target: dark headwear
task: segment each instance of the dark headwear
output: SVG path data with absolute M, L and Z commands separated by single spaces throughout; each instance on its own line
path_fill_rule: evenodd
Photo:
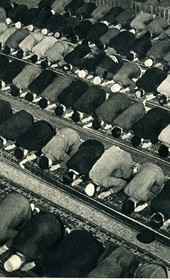
M 39 160 L 39 167 L 42 169 L 47 169 L 49 166 L 49 161 L 47 157 L 45 156 L 41 156 Z
M 129 200 L 124 201 L 122 205 L 122 209 L 123 213 L 128 214 L 126 215 L 133 213 L 134 211 L 135 206 L 134 208 L 134 202 L 132 200 L 128 199 Z
M 167 146 L 163 145 L 162 145 L 158 148 L 158 152 L 161 157 L 165 158 L 169 156 L 169 150 Z
M 155 236 L 153 232 L 147 229 L 145 229 L 142 231 L 138 234 L 137 233 L 137 238 L 140 242 L 148 244 L 153 242 L 155 240 Z
M 163 215 L 160 213 L 155 213 L 151 218 L 150 225 L 151 223 L 151 227 L 158 229 L 161 227 L 162 227 L 164 221 L 163 220 Z

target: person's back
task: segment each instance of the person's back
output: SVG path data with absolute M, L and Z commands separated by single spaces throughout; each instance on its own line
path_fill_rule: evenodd
M 47 157 L 53 161 L 67 161 L 78 149 L 81 143 L 81 140 L 77 132 L 74 130 L 70 128 L 66 127 L 58 131 L 56 135 L 42 148 L 42 153 Z
M 89 178 L 96 184 L 100 186 L 106 187 L 113 187 L 113 190 L 118 188 L 118 190 L 122 188 L 127 184 L 126 179 L 127 179 L 132 175 L 132 171 L 134 164 L 130 154 L 116 146 L 112 146 L 112 147 L 107 149 L 94 165 L 90 171 L 89 174 Z
M 8 119 L 2 123 L 1 122 L 0 129 L 0 136 L 1 136 L 8 140 L 15 141 L 24 133 L 31 127 L 34 121 L 33 116 L 27 112 L 23 110 L 22 110 L 15 113 Z
M 126 248 L 122 246 L 120 246 L 114 250 L 110 255 L 98 263 L 98 266 L 93 269 L 88 275 L 89 278 L 117 278 L 132 277 L 133 274 L 138 265 L 138 261 L 135 256 L 131 251 Z
M 44 273 L 46 277 L 86 277 L 91 270 L 96 266 L 99 258 L 101 254 L 104 250 L 103 245 L 97 240 L 93 237 L 92 233 L 88 232 L 84 230 L 74 230 L 69 234 L 60 242 L 58 246 L 53 247 L 49 254 L 44 257 L 43 263 Z
M 151 200 L 162 190 L 164 181 L 165 179 L 164 174 L 162 170 L 158 165 L 148 162 L 142 164 L 139 170 L 133 178 L 126 186 L 124 190 L 125 194 L 129 196 L 130 198 L 135 200 L 137 202 L 146 202 Z
M 89 139 L 80 145 L 79 150 L 67 161 L 67 165 L 66 163 L 68 169 L 72 169 L 83 175 L 88 175 L 89 172 L 93 165 L 103 153 L 104 151 L 104 145 L 100 142 L 96 140 L 93 140 Z
M 169 278 L 170 274 L 166 266 L 163 262 L 159 261 L 151 261 L 139 266 L 136 270 L 134 276 L 134 278 L 165 278 Z
M 7 120 L 11 117 L 13 113 L 12 110 L 11 105 L 8 101 L 2 100 L 0 100 L 0 124 Z
M 29 202 L 26 197 L 16 192 L 12 192 L 4 197 L 0 202 L 0 243 L 2 244 L 10 239 L 12 239 L 17 235 L 19 231 L 24 225 L 31 216 L 31 208 Z

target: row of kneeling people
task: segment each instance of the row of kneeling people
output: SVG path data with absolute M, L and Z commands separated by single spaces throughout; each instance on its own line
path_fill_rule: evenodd
M 145 203 L 145 207 L 158 196 L 158 200 L 164 199 L 163 207 L 165 207 L 164 215 L 166 220 L 169 219 L 166 208 L 169 201 L 164 202 L 170 198 L 166 194 L 166 187 L 164 188 L 168 183 L 167 179 L 159 166 L 149 162 L 145 162 L 141 164 L 134 162 L 130 154 L 122 149 L 114 145 L 109 148 L 105 149 L 104 144 L 97 140 L 91 139 L 83 141 L 74 129 L 67 127 L 56 131 L 46 120 L 35 121 L 31 114 L 23 110 L 13 114 L 9 103 L 5 101 L 1 101 L 3 111 L 2 118 L 4 118 L 0 125 L 1 147 L 8 151 L 12 150 L 16 158 L 21 160 L 20 164 L 23 168 L 25 163 L 32 160 L 36 160 L 39 166 L 43 169 L 48 169 L 55 171 L 61 167 L 66 169 L 63 178 L 63 182 L 75 186 L 83 181 L 88 182 L 85 191 L 90 197 L 96 194 L 102 199 L 114 193 L 124 190 L 124 193 L 129 197 L 128 201 L 123 204 L 123 211 L 127 213 L 133 212 L 136 206 L 140 206 L 135 211 L 141 210 L 141 204 Z M 159 212 L 157 208 L 155 212 Z
M 80 69 L 75 72 L 81 77 L 92 75 L 93 81 L 95 83 L 105 83 L 105 79 L 110 80 L 111 84 L 111 89 L 113 92 L 123 87 L 128 88 L 131 92 L 136 91 L 139 89 L 147 93 L 159 93 L 163 94 L 163 98 L 160 97 L 160 103 L 162 104 L 167 103 L 170 94 L 168 85 L 170 76 L 165 73 L 169 71 L 169 67 L 165 65 L 168 61 L 170 46 L 170 40 L 160 41 L 154 42 L 151 48 L 148 52 L 149 61 L 147 62 L 152 64 L 151 60 L 158 62 L 162 61 L 162 66 L 160 69 L 160 63 L 155 63 L 154 67 L 142 74 L 141 68 L 139 66 L 135 61 L 124 62 L 121 58 L 119 55 L 123 55 L 120 51 L 115 52 L 114 47 L 111 47 L 107 52 L 100 50 L 95 52 L 87 45 L 79 45 L 73 49 L 65 40 L 59 40 L 51 36 L 44 36 L 43 34 L 36 31 L 26 36 L 27 31 L 23 28 L 26 37 L 20 44 L 16 42 L 21 35 L 22 29 L 17 29 L 18 36 L 14 33 L 7 41 L 12 41 L 13 44 L 13 49 L 18 49 L 20 47 L 24 53 L 33 53 L 38 57 L 42 59 L 47 58 L 48 62 L 43 61 L 42 63 L 43 67 L 48 66 L 50 62 L 56 63 L 66 69 L 70 69 L 71 66 Z M 128 31 L 122 31 L 117 40 L 114 37 L 114 42 L 118 41 L 119 45 L 124 50 L 127 45 L 127 35 L 123 33 L 129 33 L 131 37 L 133 34 Z M 134 43 L 139 49 L 139 44 L 138 40 L 148 40 L 148 33 L 141 37 Z M 2 33 L 0 36 L 0 41 L 3 45 L 4 40 L 6 40 L 7 34 Z M 36 43 L 34 39 L 38 37 L 42 39 Z M 33 56 L 31 61 L 35 61 L 35 56 Z M 135 47 L 133 47 L 133 52 L 135 52 Z M 30 44 L 34 42 L 35 46 Z M 135 83 L 133 79 L 138 80 Z M 122 40 L 124 40 L 124 45 L 122 41 Z M 18 45 L 18 47 L 14 46 L 14 45 Z M 12 27 L 8 29 L 14 28 Z M 116 53 L 120 54 L 116 55 Z
M 0 3 L 1 7 L 1 12 L 2 32 L 9 27 L 5 24 L 5 20 L 8 24 L 10 18 L 14 22 L 20 21 L 20 25 L 28 26 L 32 25 L 37 26 L 38 30 L 46 28 L 46 32 L 57 34 L 60 33 L 75 42 L 84 39 L 100 47 L 104 45 L 115 49 L 119 54 L 127 56 L 131 59 L 133 59 L 134 52 L 140 58 L 151 57 L 150 53 L 147 54 L 152 45 L 152 41 L 146 38 L 142 40 L 142 36 L 149 32 L 152 38 L 165 39 L 169 37 L 170 31 L 169 25 L 166 19 L 156 16 L 156 17 L 147 12 L 143 12 L 136 15 L 133 9 L 129 8 L 125 9 L 121 7 L 112 7 L 108 4 L 104 4 L 97 7 L 95 3 L 80 1 L 75 1 L 57 2 L 55 0 L 51 7 L 53 11 L 49 10 L 51 3 L 41 5 L 40 1 L 39 7 L 29 9 L 24 5 L 15 5 L 13 8 L 4 6 L 7 4 Z M 24 32 L 18 32 L 15 27 L 11 27 L 14 29 L 9 32 L 9 36 L 17 31 L 18 42 L 12 44 L 7 42 L 7 46 L 13 49 L 17 49 L 19 44 L 27 35 L 26 31 L 23 27 Z M 128 33 L 132 27 L 137 34 L 137 36 Z M 6 44 L 6 40 L 2 40 L 2 44 Z M 27 53 L 30 50 L 26 48 Z M 75 37 L 79 35 L 79 39 Z M 42 40 L 42 36 L 39 40 L 38 41 Z M 123 32 L 125 34 L 118 34 Z M 52 43 L 48 46 L 51 47 Z M 137 43 L 136 40 L 140 40 Z M 168 54 L 169 49 L 167 49 Z
M 142 102 L 135 102 L 131 100 L 130 96 L 123 92 L 106 93 L 108 91 L 98 85 L 89 85 L 87 82 L 73 79 L 69 76 L 54 73 L 54 72 L 46 69 L 42 70 L 38 67 L 34 65 L 29 65 L 17 60 L 10 62 L 7 57 L 1 56 L 0 58 L 2 62 L 1 66 L 0 77 L 5 83 L 11 85 L 11 94 L 15 96 L 24 97 L 29 101 L 47 110 L 54 110 L 56 115 L 61 117 L 63 114 L 65 118 L 70 118 L 75 122 L 81 121 L 82 124 L 87 125 L 96 129 L 102 128 L 109 129 L 113 136 L 117 138 L 124 135 L 120 133 L 126 133 L 130 132 L 129 137 L 134 147 L 140 145 L 142 139 L 155 145 L 159 140 L 163 144 L 159 149 L 159 154 L 164 157 L 168 157 L 170 144 L 169 133 L 170 114 L 169 111 L 160 108 L 146 109 Z M 145 78 L 141 83 L 147 84 Z M 147 71 L 155 71 L 155 69 L 153 68 Z M 159 70 L 161 69 L 157 69 L 157 74 L 160 74 Z M 19 93 L 21 89 L 23 92 Z
M 38 211 L 34 204 L 29 202 L 28 198 L 17 192 L 11 192 L 1 199 L 0 204 L 0 241 L 1 245 L 0 250 L 1 254 L 9 249 L 8 258 L 4 262 L 4 266 L 5 270 L 11 273 L 29 263 L 30 269 L 36 266 L 41 276 L 52 277 L 95 277 L 99 278 L 103 277 L 124 278 L 130 277 L 141 278 L 169 278 L 169 272 L 164 262 L 159 260 L 155 261 L 144 261 L 140 264 L 136 255 L 128 248 L 121 245 L 111 244 L 107 247 L 91 233 L 83 229 L 75 229 L 68 231 L 59 216 L 53 214 L 45 211 Z

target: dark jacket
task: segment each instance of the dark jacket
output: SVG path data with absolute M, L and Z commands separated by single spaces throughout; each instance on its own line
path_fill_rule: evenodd
M 87 34 L 86 38 L 89 42 L 90 40 L 90 43 L 97 43 L 102 35 L 105 34 L 108 29 L 108 26 L 105 24 L 101 22 L 98 22 L 94 24 L 92 28 L 91 28 Z
M 104 151 L 104 147 L 102 143 L 96 140 L 93 140 L 89 139 L 91 140 L 87 140 L 82 144 L 81 144 L 78 151 L 67 161 L 66 165 L 68 169 L 72 169 L 76 171 L 82 175 L 88 175 L 88 174 L 92 167 L 95 163 L 100 157 L 103 153 Z
M 130 46 L 135 40 L 136 39 L 134 34 L 132 32 L 126 31 L 121 31 L 117 36 L 110 40 L 109 46 L 115 50 L 117 54 L 119 54 L 125 56 L 126 56 L 129 51 L 129 48 Z
M 0 100 L 0 124 L 7 120 L 11 117 L 13 113 L 12 110 L 11 105 L 8 101 L 2 100 Z
M 52 71 L 46 70 L 44 71 L 35 79 L 29 84 L 28 89 L 32 91 L 34 93 L 38 95 L 40 95 L 47 86 L 52 83 L 52 82 L 56 76 L 56 74 Z
M 150 110 L 143 116 L 143 117 L 133 124 L 132 129 L 135 133 L 135 135 L 139 137 L 140 138 L 151 140 L 152 143 L 157 143 L 158 141 L 158 136 L 163 129 L 169 124 L 170 120 L 170 113 L 167 111 L 161 108 L 154 108 Z
M 84 45 L 80 45 L 76 47 L 75 48 L 75 49 L 69 53 L 64 57 L 64 61 L 67 63 L 73 65 L 71 66 L 79 67 L 81 64 L 81 59 L 89 53 L 91 52 L 91 50 L 88 46 Z
M 48 122 L 42 120 L 33 123 L 26 132 L 19 137 L 17 142 L 19 146 L 30 151 L 41 151 L 42 147 L 46 145 L 49 140 L 53 137 L 54 133 L 54 131 L 52 127 Z
M 166 79 L 167 75 L 162 69 L 154 67 L 147 69 L 145 73 L 136 81 L 136 85 L 139 89 L 143 89 L 145 91 L 150 93 L 151 92 L 155 91 L 159 85 L 160 85 L 162 81 Z
M 83 94 L 74 104 L 73 108 L 78 111 L 82 112 L 86 114 L 90 114 L 94 113 L 97 108 L 98 107 L 105 101 L 106 95 L 105 90 L 98 86 L 90 86 L 87 90 L 87 91 L 83 93 Z
M 123 8 L 119 6 L 114 6 L 116 7 L 112 7 L 104 16 L 103 19 L 111 23 L 114 23 L 115 22 L 115 18 L 125 10 Z
M 8 64 L 4 70 L 2 74 L 2 80 L 7 84 L 11 84 L 13 79 L 22 71 L 25 66 L 25 63 L 21 61 L 15 60 L 14 60 Z
M 15 113 L 8 119 L 2 123 L 0 125 L 0 136 L 1 136 L 8 140 L 14 141 L 18 140 L 21 136 L 23 134 L 31 127 L 34 121 L 33 116 L 27 112 L 23 110 L 20 111 Z
M 117 92 L 115 93 L 110 95 L 109 98 L 98 107 L 95 112 L 99 119 L 102 120 L 107 123 L 111 124 L 115 118 L 119 116 L 119 114 L 120 114 L 132 104 L 132 102 L 129 97 L 125 94 L 123 93 Z
M 23 39 L 29 35 L 29 31 L 25 29 L 21 28 L 19 29 L 17 29 L 7 40 L 5 44 L 6 46 L 10 48 L 17 49 L 19 48 L 19 44 Z
M 75 14 L 76 16 L 80 16 L 84 18 L 89 18 L 94 9 L 97 7 L 95 3 L 91 2 L 88 2 L 86 3 L 77 9 L 76 8 Z
M 74 81 L 65 89 L 61 92 L 57 98 L 59 102 L 69 108 L 72 108 L 77 100 L 79 99 L 88 88 L 88 84 L 86 82 L 79 80 L 75 80 L 77 81 Z
M 12 246 L 16 252 L 19 252 L 29 259 L 31 260 L 35 260 L 40 258 L 43 254 L 47 254 L 48 256 L 48 250 L 52 248 L 53 246 L 58 244 L 58 242 L 62 239 L 63 233 L 63 226 L 61 222 L 57 217 L 50 213 L 42 212 L 40 212 L 29 219 L 25 225 L 20 231 L 16 237 L 14 238 Z
M 143 59 L 145 58 L 148 51 L 152 46 L 152 43 L 149 35 L 148 34 L 147 32 L 146 34 L 141 37 L 140 37 L 136 39 L 135 40 L 130 46 L 129 49 L 129 51 L 132 51 L 136 53 L 139 59 Z
M 170 217 L 170 180 L 167 180 L 162 191 L 153 199 L 150 206 L 151 208 L 154 212 L 158 212 L 162 213 L 165 217 L 165 219 L 169 219 Z
M 92 234 L 84 230 L 74 230 L 63 239 L 58 246 L 54 247 L 45 257 L 43 263 L 44 273 L 46 277 L 86 277 L 88 274 L 97 264 L 98 259 L 103 251 L 104 250 L 102 244 L 94 238 Z

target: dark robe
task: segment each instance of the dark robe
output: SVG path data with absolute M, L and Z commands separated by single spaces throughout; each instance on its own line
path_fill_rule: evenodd
M 52 82 L 56 76 L 56 75 L 53 71 L 45 70 L 40 74 L 40 75 L 29 84 L 28 89 L 32 91 L 34 93 L 38 95 L 40 95 L 48 85 L 52 83 Z
M 19 43 L 23 40 L 30 34 L 29 31 L 23 28 L 19 28 L 21 29 L 17 29 L 7 40 L 5 44 L 5 46 L 10 47 L 8 48 L 18 49 L 19 47 Z
M 142 89 L 147 92 L 152 92 L 156 90 L 158 86 L 162 83 L 162 81 L 166 79 L 167 75 L 162 69 L 154 67 L 147 69 L 146 71 L 136 82 L 136 86 L 140 89 Z
M 8 119 L 2 123 L 0 125 L 0 136 L 8 140 L 14 141 L 18 140 L 20 136 L 28 130 L 32 125 L 34 121 L 33 116 L 29 113 L 23 110 L 20 111 L 15 113 Z
M 44 258 L 43 263 L 44 273 L 46 277 L 86 277 L 89 272 L 96 266 L 99 258 L 104 249 L 101 243 L 90 233 L 84 230 L 74 230 L 63 239 L 58 246 L 54 247 Z
M 53 246 L 58 244 L 58 242 L 62 239 L 63 233 L 63 226 L 61 222 L 57 217 L 50 213 L 46 212 L 40 212 L 32 217 L 32 218 L 28 220 L 24 227 L 23 227 L 15 238 L 14 238 L 12 246 L 16 251 L 22 254 L 26 257 L 31 260 L 35 260 L 40 258 L 43 254 L 47 254 L 48 256 L 48 250 L 52 248 Z
M 151 140 L 151 142 L 155 144 L 156 143 L 158 142 L 158 137 L 160 133 L 170 122 L 170 115 L 169 111 L 165 110 L 161 108 L 154 108 L 150 110 L 149 110 L 143 117 L 133 124 L 132 129 L 135 133 L 135 135 L 139 137 L 140 138 Z
M 165 219 L 169 219 L 170 217 L 170 180 L 167 180 L 162 191 L 152 200 L 150 205 L 151 209 L 155 212 L 159 212 L 163 214 L 165 217 Z
M 16 60 L 14 60 L 8 64 L 4 70 L 1 76 L 2 76 L 2 80 L 7 84 L 11 84 L 13 79 L 22 71 L 26 64 L 24 62 Z
M 52 126 L 47 122 L 42 120 L 40 121 L 34 122 L 30 128 L 23 134 L 20 136 L 17 142 L 19 146 L 30 151 L 41 151 L 42 147 L 44 146 L 50 141 L 54 134 L 54 132 Z
M 82 112 L 86 114 L 90 114 L 94 113 L 97 108 L 98 107 L 105 101 L 106 97 L 106 93 L 104 89 L 103 89 L 99 86 L 92 86 L 88 88 L 86 92 L 84 92 L 82 96 L 76 101 L 73 107 L 76 110 Z
M 95 163 L 100 157 L 103 153 L 104 151 L 104 147 L 102 143 L 96 140 L 93 140 L 89 139 L 91 140 L 87 140 L 82 144 L 81 144 L 78 151 L 67 161 L 66 165 L 68 169 L 72 169 L 76 171 L 82 175 L 88 175 L 88 174 L 92 167 Z
M 79 80 L 75 80 L 77 81 L 74 81 L 65 89 L 61 92 L 57 98 L 59 102 L 69 108 L 71 108 L 73 107 L 75 102 L 79 99 L 88 88 L 88 84 L 86 82 Z
M 110 95 L 108 99 L 99 107 L 96 109 L 95 113 L 100 120 L 102 120 L 107 123 L 111 124 L 116 117 L 117 117 L 126 109 L 132 104 L 132 102 L 129 97 L 125 94 L 123 93 L 117 92 L 115 93 Z
M 13 113 L 12 110 L 11 105 L 8 101 L 2 100 L 0 100 L 0 124 L 1 124 L 7 120 L 11 117 Z
M 84 45 L 80 45 L 76 47 L 75 48 L 75 49 L 69 53 L 64 57 L 64 61 L 69 64 L 71 64 L 71 65 L 76 67 L 80 67 L 81 63 L 81 59 L 89 53 L 91 52 L 91 50 L 88 46 Z

